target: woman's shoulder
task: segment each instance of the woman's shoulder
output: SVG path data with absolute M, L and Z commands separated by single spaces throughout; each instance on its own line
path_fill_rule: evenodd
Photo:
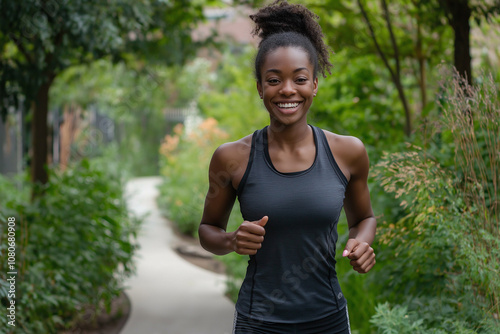
M 365 146 L 359 138 L 352 136 L 341 135 L 325 130 L 321 130 L 325 133 L 330 149 L 338 164 L 341 165 L 341 169 L 346 169 L 352 172 L 353 170 L 363 166 L 368 164 L 368 158 Z M 364 165 L 360 166 L 360 164 Z
M 352 136 L 341 135 L 331 132 L 327 130 L 321 130 L 324 132 L 330 147 L 336 151 L 340 151 L 344 152 L 349 155 L 351 154 L 354 155 L 362 154 L 366 151 L 365 147 L 363 143 L 359 138 Z
M 233 142 L 228 142 L 221 145 L 216 149 L 213 155 L 212 160 L 212 164 L 217 165 L 227 170 L 227 169 L 236 170 L 241 169 L 241 166 L 246 166 L 247 161 L 248 162 L 251 149 L 252 140 L 252 136 L 251 134 Z
M 226 158 L 230 157 L 234 158 L 243 155 L 248 156 L 249 152 L 250 154 L 252 139 L 252 133 L 238 140 L 230 142 L 227 142 L 219 146 L 214 152 L 214 156 L 218 156 L 221 158 Z

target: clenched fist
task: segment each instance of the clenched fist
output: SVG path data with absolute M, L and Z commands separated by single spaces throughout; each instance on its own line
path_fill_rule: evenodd
M 375 258 L 375 254 L 373 248 L 366 242 L 361 242 L 355 239 L 349 239 L 343 252 L 342 256 L 347 258 L 351 260 L 350 263 L 354 270 L 360 273 L 366 273 L 376 264 Z
M 237 253 L 241 255 L 255 255 L 262 246 L 262 242 L 264 241 L 265 230 L 265 226 L 268 220 L 268 216 L 264 216 L 264 217 L 257 221 L 244 221 L 238 228 L 235 232 L 232 240 L 233 250 Z

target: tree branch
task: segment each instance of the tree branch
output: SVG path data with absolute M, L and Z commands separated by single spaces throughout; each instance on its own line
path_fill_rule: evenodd
M 34 62 L 30 55 L 24 47 L 19 39 L 14 36 L 13 34 L 9 34 L 9 36 L 14 42 L 20 51 L 26 59 L 28 63 L 33 64 Z
M 391 67 L 386 56 L 383 52 L 380 46 L 376 37 L 375 32 L 364 7 L 360 0 L 357 0 L 358 5 L 365 20 L 368 26 L 371 36 L 376 48 L 378 53 L 382 59 L 385 65 L 391 74 L 392 80 L 395 85 L 405 113 L 406 122 L 405 127 L 405 132 L 407 136 L 411 135 L 412 128 L 411 121 L 411 112 L 405 95 L 403 86 L 400 79 L 399 56 L 397 45 L 394 36 L 392 32 L 392 28 L 390 28 L 391 37 L 393 45 L 395 48 L 395 53 L 397 69 L 396 74 Z M 390 27 L 389 14 L 386 5 L 384 9 L 386 16 L 386 20 Z M 382 0 L 384 5 L 385 4 L 385 0 Z
M 381 0 L 381 2 L 383 9 L 388 31 L 389 31 L 391 42 L 392 45 L 394 50 L 394 56 L 396 63 L 396 71 L 398 76 L 400 76 L 400 68 L 399 51 L 395 37 L 393 31 L 389 13 L 388 8 L 386 1 L 387 0 Z
M 386 67 L 387 67 L 390 72 L 391 75 L 395 80 L 396 76 L 388 61 L 386 56 L 382 50 L 379 44 L 374 31 L 373 27 L 365 9 L 362 3 L 361 4 L 361 0 L 357 0 L 358 5 L 360 9 L 364 19 L 369 29 L 370 35 L 374 43 L 378 53 L 382 59 Z

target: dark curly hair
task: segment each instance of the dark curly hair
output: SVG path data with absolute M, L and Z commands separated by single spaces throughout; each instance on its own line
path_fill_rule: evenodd
M 257 24 L 251 34 L 256 35 L 262 39 L 259 44 L 259 48 L 255 60 L 255 74 L 257 81 L 261 81 L 260 69 L 265 58 L 270 52 L 280 47 L 287 47 L 291 46 L 300 48 L 307 52 L 310 60 L 314 67 L 314 78 L 320 71 L 324 78 L 327 71 L 330 75 L 332 65 L 329 60 L 329 56 L 332 50 L 323 42 L 323 33 L 321 28 L 317 21 L 319 17 L 302 5 L 296 4 L 290 4 L 285 0 L 276 0 L 271 4 L 260 9 L 257 13 L 249 16 Z

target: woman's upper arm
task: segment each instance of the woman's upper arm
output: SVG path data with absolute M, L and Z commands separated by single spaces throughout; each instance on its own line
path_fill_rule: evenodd
M 344 206 L 349 227 L 355 226 L 364 219 L 374 216 L 371 204 L 369 190 L 367 182 L 369 170 L 369 159 L 365 148 L 362 142 L 358 139 L 353 137 L 348 137 L 348 154 L 345 155 L 345 160 L 349 170 L 350 175 L 350 179 L 346 189 L 344 202 Z
M 234 187 L 234 179 L 240 177 L 244 162 L 241 158 L 245 158 L 245 154 L 242 154 L 242 150 L 241 146 L 245 146 L 240 142 L 233 142 L 224 144 L 217 148 L 212 157 L 209 168 L 209 188 L 206 196 L 202 220 L 200 224 L 209 224 L 220 228 L 226 230 L 227 224 L 237 193 Z

